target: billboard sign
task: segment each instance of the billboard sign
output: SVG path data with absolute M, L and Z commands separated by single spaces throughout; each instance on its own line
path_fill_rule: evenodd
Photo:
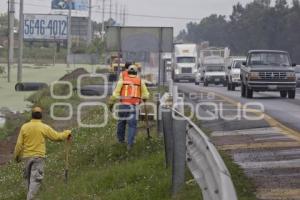
M 106 33 L 106 49 L 109 51 L 135 52 L 172 52 L 173 44 L 173 27 L 124 27 L 108 26 Z M 140 56 L 144 57 L 146 54 Z
M 67 39 L 68 29 L 68 17 L 65 15 L 55 15 L 33 14 L 24 14 L 24 39 L 27 40 L 65 40 Z
M 71 0 L 70 4 L 68 0 L 52 0 L 51 5 L 51 9 L 66 10 L 68 10 L 71 5 L 71 9 L 74 10 L 84 11 L 88 10 L 88 0 Z

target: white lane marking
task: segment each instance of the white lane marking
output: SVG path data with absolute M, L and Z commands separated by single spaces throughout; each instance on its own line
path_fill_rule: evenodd
M 238 162 L 238 163 L 242 168 L 247 169 L 256 169 L 260 168 L 264 169 L 277 168 L 296 168 L 300 167 L 300 159 L 293 159 L 291 160 L 283 160 L 271 161 L 253 162 Z
M 211 134 L 211 136 L 215 137 L 228 136 L 235 136 L 252 135 L 258 135 L 271 134 L 275 135 L 282 136 L 282 135 L 279 128 L 275 127 L 266 127 L 268 128 L 264 128 L 246 129 L 242 130 L 228 131 L 216 131 Z

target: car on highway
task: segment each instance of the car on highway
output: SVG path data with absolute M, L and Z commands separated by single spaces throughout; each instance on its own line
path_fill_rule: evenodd
M 280 92 L 280 96 L 284 98 L 288 96 L 288 98 L 293 99 L 295 98 L 296 90 L 296 80 L 295 69 L 293 68 L 297 64 L 292 64 L 290 58 L 289 53 L 285 51 L 267 50 L 252 50 L 248 52 L 246 62 L 244 62 L 241 68 L 241 97 L 252 98 L 253 96 L 253 92 L 268 91 L 276 91 Z
M 244 62 L 246 61 L 246 57 L 241 57 L 239 58 L 233 58 L 231 65 L 232 66 L 229 66 L 226 72 L 227 82 L 227 89 L 230 90 L 234 91 L 237 86 L 240 86 L 240 69 L 243 63 Z
M 297 87 L 300 87 L 300 65 L 296 66 L 295 71 L 296 77 L 297 81 L 296 79 L 297 85 Z

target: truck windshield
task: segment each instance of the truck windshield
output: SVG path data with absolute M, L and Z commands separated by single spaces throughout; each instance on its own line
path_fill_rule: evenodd
M 224 67 L 222 66 L 207 66 L 206 69 L 207 72 L 213 72 L 220 71 L 224 71 Z
M 195 57 L 177 57 L 177 63 L 195 63 Z
M 290 66 L 290 61 L 289 56 L 285 53 L 275 53 L 271 52 L 271 53 L 266 52 L 268 53 L 262 52 L 264 53 L 252 53 L 250 59 L 250 65 L 263 65 L 280 66 Z

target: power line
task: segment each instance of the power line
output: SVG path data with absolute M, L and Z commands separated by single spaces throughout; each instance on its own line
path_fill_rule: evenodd
M 151 18 L 163 19 L 176 20 L 188 20 L 195 21 L 199 21 L 203 20 L 201 18 L 185 17 L 166 16 L 156 15 L 150 15 L 142 14 L 130 13 L 126 12 L 126 16 L 136 17 Z M 49 6 L 37 5 L 39 4 L 26 3 L 25 5 L 33 6 L 36 7 L 40 7 L 49 8 Z M 120 14 L 121 13 L 115 12 L 111 12 L 111 14 L 115 14 L 116 16 Z M 103 11 L 92 11 L 94 12 L 102 14 Z M 110 14 L 110 12 L 106 12 L 105 10 L 104 14 Z M 93 8 L 98 8 L 98 6 L 93 6 Z M 20 4 L 17 2 L 15 2 L 15 4 Z

